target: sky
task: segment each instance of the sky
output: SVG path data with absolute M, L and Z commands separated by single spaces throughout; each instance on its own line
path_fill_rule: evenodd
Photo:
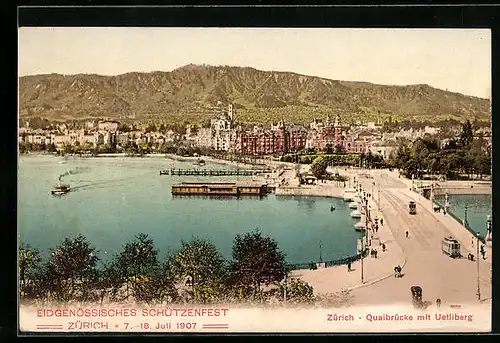
M 197 64 L 243 66 L 263 70 L 288 71 L 336 80 L 372 82 L 377 84 L 392 85 L 426 84 L 441 89 L 491 99 L 491 35 L 489 29 L 351 29 L 329 28 L 296 29 L 254 28 L 78 28 L 33 28 L 19 27 L 18 64 L 19 76 L 55 73 L 68 75 L 81 73 L 107 75 L 115 75 L 131 72 L 169 71 L 190 63 Z

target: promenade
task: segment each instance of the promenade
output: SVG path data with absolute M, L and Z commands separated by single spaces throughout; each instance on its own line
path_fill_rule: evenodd
M 372 217 L 384 218 L 384 225 L 379 227 L 378 233 L 374 236 L 368 231 L 371 238 L 371 249 L 377 249 L 378 258 L 365 257 L 362 268 L 360 260 L 352 264 L 353 271 L 349 272 L 346 266 L 329 267 L 324 269 L 295 271 L 292 276 L 299 277 L 314 287 L 316 293 L 334 293 L 344 289 L 351 289 L 356 305 L 375 305 L 406 304 L 411 303 L 410 286 L 420 286 L 423 290 L 423 300 L 434 303 L 439 297 L 444 305 L 458 305 L 464 307 L 478 303 L 477 290 L 478 278 L 477 261 L 469 261 L 466 257 L 469 252 L 476 255 L 477 243 L 472 247 L 472 234 L 452 217 L 441 213 L 434 213 L 432 202 L 410 190 L 411 180 L 398 177 L 397 173 L 380 170 L 374 170 L 367 172 L 357 169 L 349 169 L 342 172 L 356 178 L 368 192 L 373 194 L 369 199 L 369 205 L 372 210 Z M 482 304 L 486 306 L 491 305 L 491 249 L 487 247 L 486 260 L 479 259 L 479 282 Z M 464 258 L 453 259 L 442 253 L 441 246 L 442 238 L 451 236 L 460 241 Z M 417 215 L 408 214 L 408 203 L 411 199 L 417 203 Z M 403 278 L 395 278 L 393 268 L 398 265 L 403 267 Z M 387 251 L 383 253 L 378 241 L 385 243 Z M 361 268 L 363 272 L 363 282 L 361 282 Z M 409 234 L 406 239 L 406 230 Z
M 329 168 L 329 173 L 338 170 L 341 174 L 351 177 L 347 187 L 353 187 L 352 180 L 356 179 L 371 196 L 368 198 L 373 217 L 383 218 L 385 225 L 380 225 L 377 234 L 367 231 L 369 247 L 378 251 L 377 258 L 367 257 L 352 264 L 352 271 L 348 271 L 346 265 L 310 270 L 297 270 L 292 272 L 291 277 L 299 277 L 311 285 L 317 293 L 333 293 L 343 290 L 351 290 L 356 305 L 372 305 L 411 304 L 410 286 L 420 286 L 423 290 L 423 300 L 434 303 L 438 297 L 442 300 L 442 306 L 457 305 L 464 307 L 479 304 L 491 307 L 491 247 L 486 247 L 486 260 L 479 259 L 479 279 L 477 270 L 478 261 L 469 261 L 466 257 L 469 252 L 476 255 L 477 240 L 472 247 L 473 235 L 451 216 L 433 212 L 432 202 L 410 190 L 414 183 L 410 180 L 400 177 L 397 171 L 379 170 L 364 170 L 356 168 Z M 299 187 L 292 164 L 290 169 L 283 172 L 278 179 L 285 179 L 287 186 L 280 191 L 284 194 L 314 195 L 325 196 L 341 196 L 345 188 L 336 186 L 333 182 L 321 183 L 314 186 Z M 453 259 L 442 253 L 441 246 L 442 238 L 451 236 L 460 241 L 464 258 Z M 470 187 L 461 182 L 449 182 L 442 184 L 450 188 L 450 195 L 455 190 L 460 194 Z M 487 194 L 492 187 L 484 182 L 473 182 L 474 194 Z M 417 215 L 408 214 L 408 203 L 411 199 L 417 203 Z M 402 267 L 403 278 L 394 278 L 394 268 L 397 264 Z M 481 296 L 480 303 L 477 296 L 478 278 Z M 277 169 L 285 164 L 273 162 L 272 166 Z M 302 165 L 300 171 L 306 171 L 310 167 Z M 382 252 L 381 243 L 386 244 L 386 251 Z M 344 228 L 349 231 L 355 228 Z M 407 239 L 406 230 L 409 234 Z
M 400 278 L 389 278 L 369 287 L 361 287 L 354 291 L 357 304 L 390 303 L 406 302 L 411 301 L 410 287 L 416 285 L 421 286 L 423 290 L 423 300 L 433 302 L 438 298 L 442 299 L 444 305 L 449 304 L 473 304 L 478 302 L 476 293 L 478 280 L 477 269 L 477 260 L 473 262 L 465 258 L 452 259 L 441 252 L 441 242 L 443 237 L 452 235 L 462 243 L 462 255 L 466 256 L 470 249 L 471 234 L 461 225 L 449 216 L 433 212 L 431 202 L 423 197 L 410 191 L 406 182 L 385 171 L 371 171 L 371 178 L 361 177 L 360 182 L 369 190 L 376 183 L 374 196 L 378 197 L 378 192 L 380 188 L 380 207 L 386 221 L 394 236 L 404 253 L 406 261 L 403 271 L 404 277 Z M 487 261 L 479 259 L 479 285 L 483 303 L 488 304 L 491 297 L 491 253 L 487 253 Z M 408 200 L 414 200 L 417 204 L 417 215 L 408 214 Z M 407 239 L 405 235 L 406 231 L 410 232 Z

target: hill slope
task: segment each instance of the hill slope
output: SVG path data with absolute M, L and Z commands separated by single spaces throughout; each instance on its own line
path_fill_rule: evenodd
M 454 117 L 458 119 L 487 119 L 490 115 L 490 100 L 445 91 L 425 85 L 397 86 L 385 86 L 362 82 L 339 81 L 287 72 L 262 71 L 245 67 L 188 65 L 169 72 L 129 73 L 116 76 L 101 76 L 92 74 L 64 75 L 57 74 L 26 76 L 19 79 L 20 117 L 38 116 L 56 120 L 104 117 L 116 119 L 131 118 L 141 119 L 150 118 L 160 118 L 167 122 L 186 120 L 193 122 L 201 122 L 213 115 L 213 107 L 218 101 L 235 103 L 238 118 L 242 121 L 267 123 L 283 119 L 296 122 L 308 122 L 315 117 L 320 118 L 327 114 L 334 115 L 338 114 L 345 119 L 376 119 L 390 115 L 395 119 L 409 118 L 433 120 L 445 117 Z

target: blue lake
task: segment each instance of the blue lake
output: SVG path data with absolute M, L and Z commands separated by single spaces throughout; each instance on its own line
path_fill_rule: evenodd
M 348 204 L 341 199 L 314 197 L 285 197 L 270 195 L 265 197 L 229 198 L 173 197 L 171 193 L 171 185 L 178 182 L 200 180 L 205 178 L 178 176 L 159 176 L 159 170 L 169 168 L 193 168 L 192 162 L 180 162 L 161 157 L 135 158 L 88 158 L 39 156 L 20 156 L 18 172 L 18 229 L 21 242 L 27 243 L 41 251 L 43 257 L 48 257 L 49 248 L 55 247 L 66 237 L 82 234 L 100 251 L 100 256 L 104 260 L 121 251 L 122 247 L 140 233 L 146 233 L 152 237 L 161 259 L 178 249 L 182 240 L 188 240 L 195 236 L 208 239 L 216 245 L 224 258 L 230 259 L 235 236 L 258 228 L 264 235 L 274 237 L 289 263 L 299 263 L 319 260 L 321 254 L 324 261 L 333 260 L 356 254 L 356 241 L 361 235 L 354 230 L 354 225 L 357 221 L 349 216 Z M 63 181 L 71 185 L 73 191 L 60 197 L 50 195 L 50 191 L 60 175 L 70 171 L 74 172 L 63 177 Z M 207 164 L 204 168 L 234 168 L 216 164 Z M 211 179 L 236 180 L 236 177 L 220 177 Z M 331 204 L 335 207 L 336 211 L 330 212 Z
M 487 195 L 448 195 L 448 201 L 450 206 L 448 210 L 461 220 L 464 220 L 465 216 L 465 209 L 467 206 L 467 219 L 471 228 L 476 232 L 480 232 L 483 237 L 486 235 L 487 229 L 487 216 L 492 214 L 492 194 Z M 436 196 L 435 199 L 437 203 L 444 205 L 445 201 L 445 196 Z

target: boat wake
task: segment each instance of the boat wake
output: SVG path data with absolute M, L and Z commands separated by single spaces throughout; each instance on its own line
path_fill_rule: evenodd
M 136 179 L 152 173 L 148 172 L 149 173 L 145 174 L 138 175 L 122 178 L 110 180 L 107 180 L 91 182 L 87 184 L 79 185 L 72 187 L 72 190 L 86 190 L 98 188 L 106 188 L 106 187 L 119 185 L 121 183 L 125 183 L 134 179 Z

